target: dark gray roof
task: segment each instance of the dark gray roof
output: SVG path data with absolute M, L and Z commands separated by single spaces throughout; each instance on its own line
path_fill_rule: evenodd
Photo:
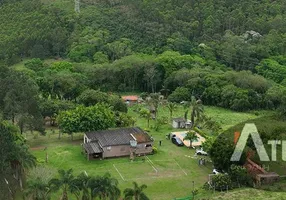
M 138 127 L 132 127 L 128 128 L 124 128 L 109 130 L 105 130 L 93 132 L 86 133 L 86 136 L 92 141 L 98 141 L 99 144 L 103 147 L 107 146 L 126 145 L 130 144 L 130 140 L 134 140 L 131 134 L 135 137 L 138 143 L 143 143 L 152 141 L 149 135 L 144 131 Z
M 183 118 L 173 118 L 173 121 L 178 122 L 185 122 L 187 121 Z
M 102 151 L 102 150 L 97 142 L 90 142 L 92 143 L 87 143 L 83 144 L 84 149 L 90 154 L 93 153 L 101 153 Z

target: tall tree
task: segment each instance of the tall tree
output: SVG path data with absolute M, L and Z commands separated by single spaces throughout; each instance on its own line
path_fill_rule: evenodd
M 39 108 L 39 93 L 37 85 L 29 76 L 22 72 L 15 71 L 12 69 L 1 67 L 2 72 L 0 76 L 1 83 L 3 84 L 0 90 L 1 95 L 0 96 L 0 107 L 2 108 L 4 115 L 4 119 L 12 120 L 13 123 L 18 123 L 21 133 L 24 131 L 23 128 L 28 122 L 33 124 L 33 125 L 37 130 L 41 131 L 42 128 L 41 115 Z
M 79 106 L 73 110 L 69 110 L 61 112 L 60 113 L 57 118 L 60 129 L 65 133 L 71 134 L 72 137 L 74 133 L 92 131 L 100 130 L 104 130 L 108 128 L 116 126 L 115 125 L 115 117 L 109 105 L 103 104 L 97 104 L 97 105 L 89 107 Z
M 170 120 L 172 121 L 173 112 L 174 112 L 177 106 L 175 103 L 171 102 L 170 101 L 167 105 L 167 107 L 170 113 Z
M 28 199 L 37 200 L 50 200 L 51 196 L 51 190 L 48 184 L 43 182 L 39 177 L 36 179 L 35 179 L 27 181 L 27 185 L 25 190 L 24 192 L 24 196 L 30 198 Z
M 82 196 L 81 200 L 89 200 L 90 198 L 89 185 L 91 177 L 90 178 L 86 172 L 84 173 L 82 173 L 76 177 L 73 181 L 73 185 L 74 183 L 75 187 L 73 187 L 73 190 L 77 191 L 82 192 Z M 79 199 L 79 195 L 77 195 L 78 200 Z
M 186 136 L 185 136 L 183 140 L 189 140 L 190 142 L 190 148 L 192 148 L 192 145 L 193 141 L 197 140 L 198 139 L 198 135 L 197 137 L 196 132 L 192 131 L 189 131 Z
M 200 118 L 202 114 L 204 111 L 203 105 L 201 100 L 195 100 L 197 99 L 193 96 L 191 101 L 190 103 L 191 111 L 191 115 L 192 127 L 196 126 L 195 125 L 195 119 L 196 119 Z
M 19 143 L 19 145 L 17 145 L 17 149 L 14 153 L 13 157 L 12 165 L 15 170 L 15 176 L 19 182 L 21 188 L 21 190 L 23 186 L 22 183 L 22 179 L 25 175 L 26 169 L 28 169 L 32 168 L 36 166 L 36 157 L 28 152 L 29 148 L 26 144 L 22 143 Z
M 110 174 L 108 173 L 107 172 L 104 176 L 100 177 L 95 177 L 90 179 L 89 182 L 89 187 L 91 191 L 91 198 L 92 200 L 97 197 L 102 200 L 106 200 L 108 199 L 113 200 L 117 200 L 120 196 L 120 191 L 118 187 L 118 182 L 116 179 L 112 178 Z
M 186 103 L 185 101 L 183 105 L 184 111 L 184 119 L 187 121 L 189 111 L 190 107 L 190 103 L 188 100 Z
M 144 108 L 140 110 L 140 116 L 145 118 L 146 120 L 147 118 L 147 128 L 149 128 L 151 116 L 151 113 L 149 109 L 146 109 Z
M 158 109 L 163 97 L 163 96 L 160 95 L 160 93 L 151 93 L 149 97 L 146 98 L 147 102 L 148 105 L 151 112 L 153 111 L 155 116 L 154 117 L 156 118 L 158 113 Z
M 124 199 L 127 200 L 149 200 L 149 199 L 143 191 L 144 190 L 148 187 L 144 184 L 140 186 L 135 182 L 133 182 L 133 188 L 128 188 L 124 190 Z
M 62 195 L 61 200 L 68 200 L 68 191 L 69 191 L 73 190 L 74 186 L 74 181 L 73 183 L 74 178 L 73 174 L 73 170 L 71 169 L 65 171 L 65 170 L 60 169 L 58 172 L 59 174 L 59 178 L 55 178 L 51 180 L 50 181 L 51 188 L 54 190 L 58 190 L 61 189 L 62 191 Z
M 21 183 L 22 178 L 26 175 L 24 169 L 35 165 L 36 161 L 36 158 L 30 154 L 26 145 L 25 146 L 25 141 L 23 137 L 19 134 L 19 130 L 13 125 L 5 121 L 1 121 L 0 124 L 0 175 L 1 179 L 0 184 L 0 199 L 11 199 L 22 182 Z

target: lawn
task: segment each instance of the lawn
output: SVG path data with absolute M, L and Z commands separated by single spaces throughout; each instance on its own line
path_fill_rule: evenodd
M 212 166 L 210 162 L 205 166 L 199 167 L 196 158 L 191 158 L 194 154 L 194 150 L 190 150 L 184 147 L 180 148 L 173 145 L 170 141 L 164 140 L 162 146 L 158 148 L 158 153 L 154 155 L 150 155 L 147 159 L 143 160 L 142 157 L 138 157 L 134 162 L 130 162 L 128 158 L 121 158 L 101 160 L 91 161 L 87 161 L 85 157 L 81 154 L 81 140 L 70 142 L 70 138 L 68 136 L 64 136 L 60 142 L 53 143 L 57 140 L 57 135 L 51 135 L 50 138 L 45 138 L 41 136 L 37 139 L 32 139 L 31 144 L 37 144 L 37 146 L 32 147 L 32 152 L 37 158 L 39 162 L 54 169 L 66 169 L 73 168 L 75 175 L 85 171 L 91 175 L 102 175 L 107 172 L 108 172 L 114 177 L 119 180 L 120 187 L 122 190 L 127 187 L 130 187 L 132 182 L 135 181 L 141 184 L 147 184 L 148 186 L 146 193 L 153 199 L 168 199 L 176 197 L 182 197 L 190 194 L 192 189 L 192 181 L 195 181 L 196 186 L 201 186 L 207 179 L 207 174 L 211 172 Z M 39 143 L 36 143 L 32 140 L 37 140 L 46 141 L 39 146 Z M 48 155 L 48 164 L 44 163 L 47 151 Z
M 241 189 L 237 189 L 227 192 L 222 192 L 224 193 L 218 192 L 212 193 L 211 195 L 209 194 L 205 194 L 205 196 L 201 199 L 215 200 L 246 200 L 244 199 L 251 200 L 286 200 L 286 193 L 282 192 L 273 192 L 261 190 L 250 188 L 239 188 Z M 196 199 L 200 199 L 201 198 L 198 198 Z
M 133 181 L 147 185 L 146 193 L 153 200 L 161 200 L 172 199 L 176 197 L 181 197 L 190 196 L 192 191 L 192 182 L 195 181 L 195 188 L 200 188 L 208 179 L 208 175 L 212 170 L 212 166 L 211 162 L 207 162 L 206 166 L 198 166 L 198 157 L 194 157 L 194 151 L 184 147 L 177 147 L 164 137 L 165 135 L 173 130 L 170 124 L 164 124 L 157 132 L 150 128 L 150 134 L 154 139 L 154 144 L 158 149 L 158 153 L 153 155 L 149 155 L 145 160 L 138 156 L 134 162 L 130 162 L 128 158 L 118 158 L 102 160 L 87 161 L 81 152 L 82 134 L 75 135 L 73 142 L 68 135 L 63 135 L 61 139 L 58 139 L 58 130 L 47 129 L 48 133 L 46 136 L 36 136 L 26 132 L 27 139 L 33 153 L 37 158 L 39 162 L 55 170 L 73 168 L 75 176 L 85 171 L 90 175 L 102 175 L 108 172 L 119 181 L 119 186 L 122 191 L 126 188 L 131 186 Z M 237 123 L 250 119 L 254 119 L 259 117 L 253 113 L 238 113 L 220 108 L 210 107 L 205 107 L 206 113 L 218 120 L 222 124 L 222 128 L 225 129 Z M 136 118 L 136 125 L 146 129 L 147 124 L 147 120 L 142 118 L 130 107 L 129 114 Z M 158 115 L 168 117 L 169 113 L 166 107 L 160 107 Z M 183 112 L 183 108 L 179 107 L 173 114 L 174 117 L 182 117 Z M 205 196 L 209 197 L 210 194 L 203 191 L 198 196 Z M 48 163 L 45 163 L 46 151 L 48 155 Z M 151 120 L 150 127 L 154 126 L 154 121 Z M 162 140 L 162 146 L 158 146 L 159 140 Z M 58 194 L 53 196 L 53 199 L 58 199 Z M 74 195 L 69 197 L 75 199 Z
M 262 116 L 269 115 L 273 114 L 273 112 L 264 110 L 252 112 L 237 112 L 230 110 L 218 107 L 210 106 L 204 106 L 205 113 L 210 117 L 212 117 L 215 121 L 219 122 L 222 128 L 222 131 L 227 129 L 235 125 L 248 120 L 258 118 Z M 129 114 L 136 118 L 137 122 L 136 124 L 141 127 L 146 127 L 147 125 L 147 121 L 139 117 L 139 115 L 133 111 L 132 106 L 130 110 L 129 108 Z M 159 107 L 158 116 L 161 117 L 166 117 L 170 118 L 170 114 L 169 111 L 165 105 Z M 174 119 L 176 117 L 184 117 L 184 110 L 183 106 L 178 106 L 176 110 L 174 111 L 173 115 Z M 190 113 L 189 111 L 188 117 L 190 120 Z

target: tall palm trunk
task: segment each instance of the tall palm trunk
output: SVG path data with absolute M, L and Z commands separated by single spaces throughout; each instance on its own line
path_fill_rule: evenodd
M 192 125 L 191 123 L 191 128 L 193 128 L 195 123 L 195 111 L 193 110 L 191 114 L 191 119 Z
M 68 200 L 68 196 L 67 191 L 65 188 L 62 195 L 62 199 L 60 200 Z

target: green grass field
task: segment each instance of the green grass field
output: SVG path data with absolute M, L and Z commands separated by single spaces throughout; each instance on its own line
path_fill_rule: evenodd
M 207 162 L 206 166 L 198 166 L 198 157 L 194 157 L 194 150 L 183 147 L 178 147 L 172 144 L 169 140 L 165 139 L 165 135 L 173 130 L 170 124 L 166 124 L 161 127 L 159 131 L 154 131 L 151 127 L 150 132 L 155 141 L 154 144 L 158 149 L 158 153 L 154 155 L 149 155 L 145 162 L 141 157 L 137 157 L 134 162 L 130 162 L 128 158 L 118 158 L 102 160 L 88 161 L 81 152 L 82 134 L 75 135 L 73 142 L 68 135 L 63 135 L 61 139 L 58 139 L 57 129 L 53 131 L 47 127 L 48 132 L 47 136 L 38 136 L 35 140 L 30 133 L 26 133 L 27 139 L 33 153 L 41 164 L 49 167 L 55 170 L 73 168 L 75 176 L 85 171 L 90 175 L 102 175 L 108 172 L 119 181 L 119 186 L 122 191 L 126 188 L 131 186 L 133 181 L 149 186 L 146 191 L 151 200 L 165 200 L 180 197 L 190 196 L 192 191 L 192 181 L 195 181 L 195 188 L 199 189 L 198 198 L 230 199 L 232 193 L 242 193 L 236 190 L 227 194 L 223 194 L 208 192 L 199 188 L 208 180 L 208 174 L 211 173 L 213 167 L 211 162 Z M 213 117 L 219 121 L 222 125 L 223 130 L 236 124 L 250 119 L 254 119 L 262 115 L 269 114 L 261 111 L 259 115 L 252 113 L 239 113 L 215 107 L 206 107 L 205 110 L 208 115 Z M 137 113 L 130 107 L 129 114 L 136 118 L 136 125 L 146 129 L 147 124 L 147 120 L 139 117 Z M 168 117 L 169 113 L 165 107 L 160 107 L 158 115 Z M 174 113 L 173 117 L 182 117 L 183 110 L 180 106 Z M 45 163 L 46 151 L 48 154 L 48 163 Z M 162 146 L 158 147 L 158 140 L 162 140 Z M 58 199 L 58 194 L 54 194 L 53 199 Z M 69 199 L 76 199 L 71 194 Z M 150 127 L 154 125 L 154 121 L 151 121 Z
M 66 169 L 73 168 L 75 175 L 85 171 L 91 175 L 102 175 L 107 172 L 108 172 L 114 177 L 119 180 L 121 190 L 127 187 L 130 187 L 132 182 L 135 181 L 141 184 L 147 184 L 148 186 L 146 191 L 151 198 L 152 199 L 167 199 L 189 195 L 191 192 L 191 185 L 193 180 L 199 188 L 207 179 L 207 174 L 211 172 L 212 166 L 210 162 L 205 166 L 199 167 L 196 159 L 190 158 L 194 155 L 194 151 L 183 147 L 182 148 L 174 146 L 170 141 L 164 140 L 157 154 L 148 156 L 148 158 L 143 161 L 141 157 L 137 157 L 134 162 L 130 162 L 128 158 L 121 158 L 101 160 L 91 161 L 87 161 L 85 157 L 81 154 L 81 139 L 70 143 L 70 138 L 66 136 L 61 139 L 61 143 L 54 143 L 49 141 L 57 140 L 57 135 L 51 135 L 50 139 L 40 146 L 39 143 L 33 143 L 38 145 L 32 149 L 32 152 L 42 164 L 45 161 L 46 152 L 48 152 L 48 164 L 43 164 L 54 169 Z M 43 139 L 41 135 L 38 140 Z M 46 151 L 43 147 L 47 147 Z M 176 190 L 175 192 L 172 188 Z

